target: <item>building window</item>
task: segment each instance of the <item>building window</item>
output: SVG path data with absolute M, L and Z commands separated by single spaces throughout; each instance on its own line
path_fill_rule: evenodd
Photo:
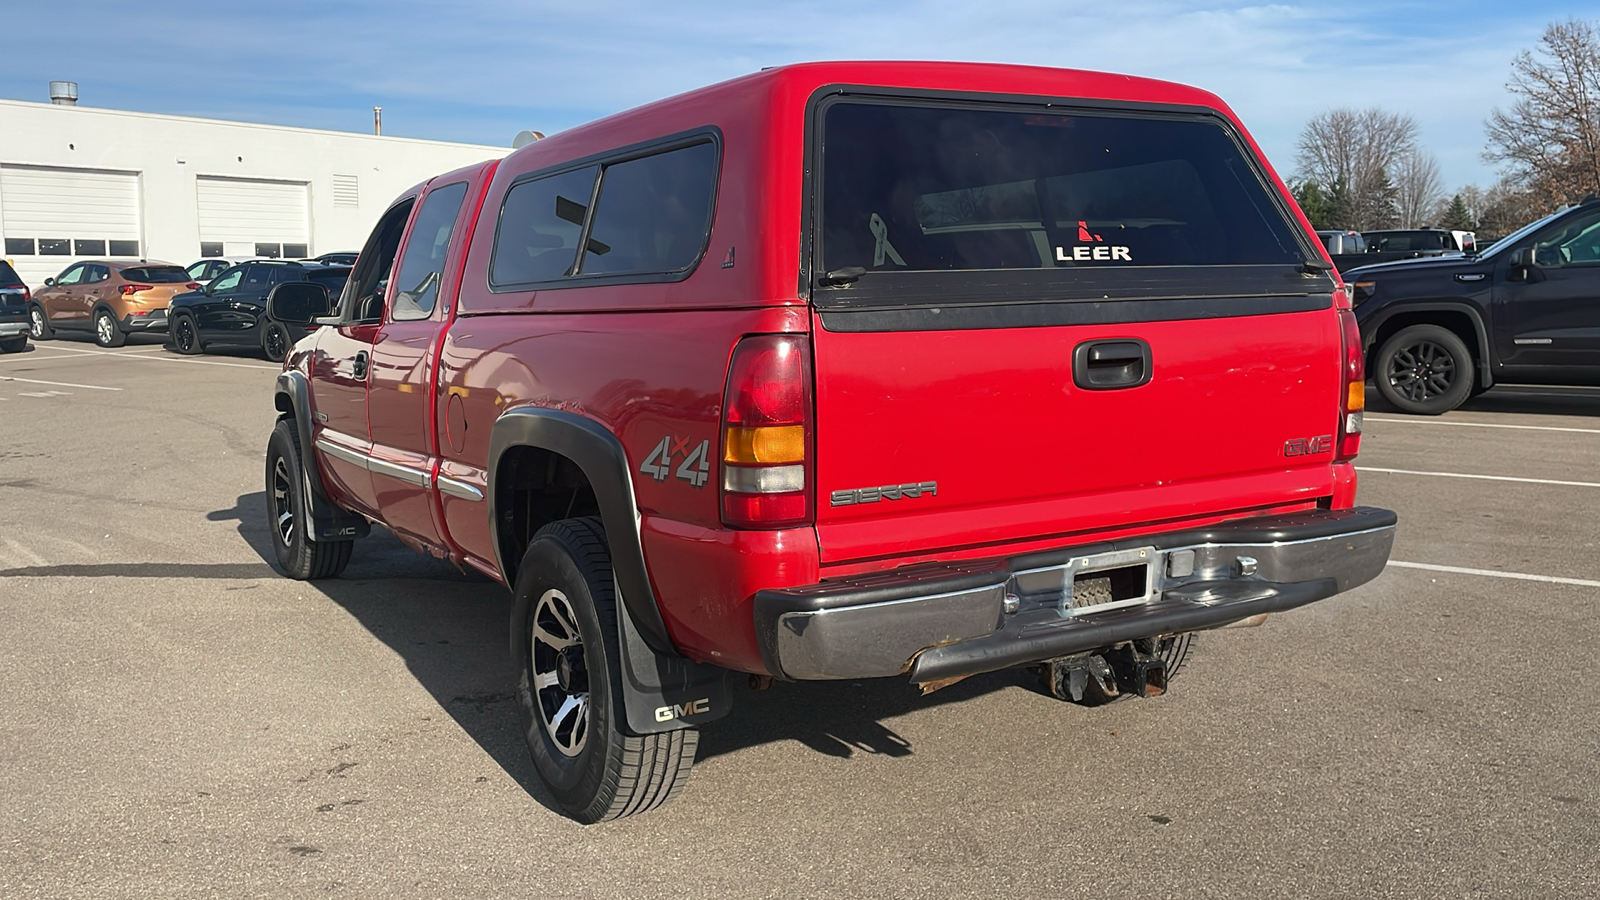
M 73 245 L 73 254 L 79 256 L 98 256 L 105 255 L 107 243 L 103 240 L 74 240 Z
M 110 240 L 109 245 L 109 255 L 117 257 L 140 257 L 140 243 L 136 240 Z
M 276 243 L 269 243 L 257 242 L 255 245 L 255 254 L 257 257 L 273 259 L 280 258 L 281 254 L 281 245 Z
M 340 175 L 334 174 L 332 178 L 332 186 L 333 206 L 338 207 L 359 207 L 359 200 L 358 177 L 353 175 Z
M 30 256 L 35 254 L 35 244 L 33 239 L 6 238 L 4 243 L 6 256 Z
M 295 258 L 293 259 L 305 258 L 308 254 L 308 245 L 301 243 L 293 244 L 287 243 L 282 245 L 282 250 L 284 258 Z
M 224 247 L 222 242 L 201 242 L 200 247 L 200 256 L 203 258 L 215 258 L 224 256 Z
M 64 239 L 38 239 L 38 251 L 40 255 L 55 255 L 72 256 L 71 241 Z

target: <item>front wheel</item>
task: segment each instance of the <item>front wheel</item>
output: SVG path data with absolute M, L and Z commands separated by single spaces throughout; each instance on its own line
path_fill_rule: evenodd
M 614 819 L 657 808 L 679 792 L 686 785 L 697 747 L 698 733 L 693 728 L 635 737 L 624 730 L 617 615 L 627 614 L 618 610 L 608 548 L 599 519 L 590 517 L 553 522 L 536 532 L 519 567 L 512 616 L 512 643 L 519 675 L 517 698 L 524 734 L 538 774 L 563 813 L 584 824 Z
M 29 307 L 30 335 L 34 341 L 50 340 L 54 337 L 53 330 L 41 306 L 34 304 Z
M 170 345 L 177 353 L 185 355 L 194 355 L 203 352 L 203 347 L 199 338 L 197 328 L 193 317 L 187 314 L 177 314 L 171 319 L 169 328 L 170 336 Z
M 304 492 L 308 489 L 298 437 L 292 419 L 278 419 L 269 440 L 265 466 L 268 522 L 273 538 L 275 557 L 286 575 L 299 581 L 334 577 L 341 573 L 350 562 L 354 541 L 315 541 L 310 539 L 309 504 Z
M 1373 374 L 1379 391 L 1387 401 L 1403 412 L 1428 415 L 1438 415 L 1456 408 L 1467 400 L 1475 381 L 1473 357 L 1462 339 L 1449 329 L 1434 324 L 1420 324 L 1405 327 L 1384 341 L 1376 357 Z
M 108 309 L 100 309 L 95 312 L 93 333 L 96 344 L 104 348 L 114 348 L 123 346 L 126 340 L 126 336 Z

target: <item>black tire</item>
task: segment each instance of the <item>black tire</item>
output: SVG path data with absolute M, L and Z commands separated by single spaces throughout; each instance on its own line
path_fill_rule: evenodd
M 116 319 L 108 309 L 100 308 L 95 310 L 92 321 L 92 333 L 96 344 L 104 348 L 114 348 L 123 346 L 126 341 L 126 336 Z
M 23 334 L 0 341 L 0 353 L 18 353 L 22 352 L 26 349 L 28 338 L 28 334 Z
M 309 520 L 305 495 L 307 485 L 297 433 L 292 419 L 281 418 L 276 423 L 267 446 L 265 470 L 268 526 L 273 536 L 274 552 L 281 569 L 290 579 L 307 580 L 335 577 L 345 569 L 351 558 L 354 541 L 313 541 L 308 538 L 306 524 Z
M 1439 325 L 1419 324 L 1401 329 L 1384 342 L 1375 359 L 1374 380 L 1379 391 L 1386 400 L 1401 411 L 1414 414 L 1437 415 L 1455 409 L 1467 400 L 1475 382 L 1475 366 L 1473 358 L 1465 343 L 1453 332 Z
M 51 326 L 46 314 L 40 305 L 33 304 L 29 306 L 30 335 L 34 341 L 51 340 L 54 336 L 54 330 Z
M 277 322 L 268 322 L 264 324 L 262 339 L 262 350 L 268 360 L 274 362 L 282 362 L 292 344 L 289 334 L 282 324 Z
M 195 321 L 191 315 L 181 313 L 173 315 L 169 327 L 169 346 L 176 352 L 183 355 L 194 355 L 203 353 L 203 344 L 200 339 Z
M 680 792 L 687 782 L 697 749 L 698 733 L 693 728 L 643 736 L 627 734 L 622 697 L 616 602 L 608 548 L 599 519 L 591 517 L 555 522 L 539 530 L 530 542 L 519 568 L 511 620 L 513 656 L 519 673 L 517 697 L 525 738 L 539 776 L 563 813 L 585 825 L 656 809 Z

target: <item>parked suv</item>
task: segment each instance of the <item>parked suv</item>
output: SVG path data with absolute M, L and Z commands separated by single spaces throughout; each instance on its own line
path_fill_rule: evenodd
M 350 271 L 349 267 L 271 260 L 254 260 L 225 271 L 205 286 L 173 298 L 169 308 L 170 319 L 165 324 L 169 333 L 168 347 L 181 354 L 200 354 L 208 348 L 223 345 L 258 347 L 273 362 L 281 361 L 289 346 L 306 332 L 303 324 L 289 328 L 282 322 L 270 321 L 265 314 L 267 295 L 277 284 L 312 280 L 333 292 L 341 291 Z
M 67 267 L 59 276 L 45 280 L 45 286 L 34 294 L 30 308 L 31 334 L 34 340 L 48 340 L 57 331 L 88 332 L 101 347 L 121 347 L 129 333 L 157 331 L 164 327 L 167 302 L 176 294 L 199 287 L 182 267 L 158 260 L 105 259 L 79 261 Z
M 1355 308 L 1375 385 L 1386 400 L 1405 413 L 1440 414 L 1462 405 L 1469 397 L 1500 383 L 1600 385 L 1600 199 L 1592 199 L 1526 226 L 1475 256 L 1417 260 L 1355 269 L 1345 274 L 1353 286 Z
M 285 284 L 270 305 L 281 320 L 327 322 L 286 358 L 265 460 L 268 516 L 279 566 L 296 579 L 337 576 L 373 521 L 415 547 L 481 571 L 512 588 L 511 643 L 523 729 L 537 773 L 561 810 L 585 823 L 652 809 L 683 788 L 696 751 L 695 727 L 730 711 L 730 680 L 906 678 L 927 692 L 993 669 L 1033 667 L 1055 697 L 1086 701 L 1164 693 L 1198 630 L 1249 622 L 1360 586 L 1383 570 L 1393 536 L 1394 513 L 1354 506 L 1364 393 L 1359 338 L 1344 290 L 1310 228 L 1231 112 L 1213 95 L 1177 84 L 1075 71 L 945 63 L 822 63 L 772 69 L 559 133 L 495 161 L 440 175 L 404 193 L 380 218 L 329 320 L 314 288 Z
M 31 296 L 28 288 L 7 260 L 0 259 L 0 352 L 20 352 L 26 349 L 29 327 L 28 310 Z

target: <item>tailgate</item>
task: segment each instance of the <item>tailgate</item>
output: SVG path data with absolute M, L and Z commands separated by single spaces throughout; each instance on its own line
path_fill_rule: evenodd
M 814 331 L 818 534 L 825 562 L 970 546 L 1172 520 L 1312 499 L 1331 493 L 1332 438 L 1338 423 L 1342 357 L 1336 316 L 1324 310 L 1274 315 L 1116 325 L 863 333 L 830 332 L 819 320 Z M 1074 351 L 1085 342 L 1146 342 L 1151 376 L 1142 386 L 1091 391 L 1074 383 Z
M 810 299 L 814 310 L 816 516 L 824 562 L 859 560 L 1182 521 L 1328 496 L 1341 406 L 1342 338 L 1325 258 L 1235 122 L 1221 110 L 1116 108 L 1075 101 L 991 104 L 965 98 L 844 96 L 819 101 L 820 174 L 813 182 L 814 234 Z

